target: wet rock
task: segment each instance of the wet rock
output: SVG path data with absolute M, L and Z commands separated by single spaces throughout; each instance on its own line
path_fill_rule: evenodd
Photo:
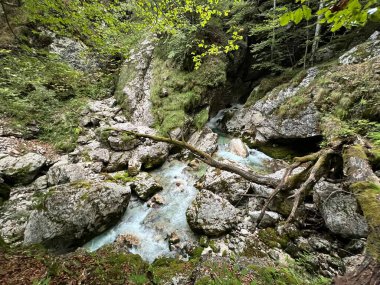
M 180 242 L 180 239 L 177 233 L 174 232 L 170 234 L 169 239 L 169 244 L 176 244 Z
M 46 158 L 40 154 L 34 153 L 29 153 L 19 157 L 7 156 L 0 159 L 0 177 L 3 177 L 4 180 L 9 182 L 12 184 L 27 184 L 33 181 L 43 166 L 44 167 L 46 164 Z
M 231 230 L 238 222 L 238 210 L 226 200 L 207 190 L 201 190 L 197 195 L 195 199 L 187 210 L 186 213 L 187 220 L 190 227 L 193 231 L 203 233 L 209 236 L 219 236 Z
M 359 207 L 355 197 L 344 191 L 343 190 L 340 185 L 330 183 L 325 181 L 321 181 L 315 185 L 313 198 L 329 230 L 334 233 L 346 238 L 353 237 L 366 237 L 368 234 L 368 226 L 364 217 L 360 214 Z
M 275 212 L 270 211 L 266 211 L 261 221 L 259 226 L 263 228 L 267 227 L 271 227 L 276 225 L 277 223 L 283 219 L 281 215 Z M 249 214 L 252 219 L 252 220 L 256 222 L 261 212 L 262 211 L 250 211 Z
M 148 201 L 147 206 L 153 208 L 157 207 L 161 205 L 164 205 L 165 204 L 165 200 L 164 199 L 161 195 L 157 194 L 155 195 Z
M 230 141 L 229 148 L 231 152 L 239 156 L 246 158 L 249 154 L 248 150 L 246 146 L 242 140 L 237 138 L 235 138 Z
M 119 247 L 124 247 L 129 248 L 138 247 L 141 245 L 141 241 L 140 240 L 137 236 L 130 234 L 125 234 L 118 236 L 118 237 L 115 242 Z
M 135 176 L 135 180 L 131 183 L 130 188 L 131 186 L 132 191 L 134 191 L 139 198 L 146 201 L 147 200 L 158 192 L 162 190 L 163 188 L 151 175 L 145 172 L 142 172 Z
M 71 246 L 79 245 L 102 232 L 114 224 L 121 216 L 127 208 L 131 193 L 129 187 L 107 182 L 93 182 L 87 181 L 85 182 L 71 183 L 49 188 L 41 198 L 39 203 L 38 210 L 34 210 L 30 215 L 24 234 L 24 244 L 28 244 L 43 243 L 47 248 L 62 249 L 68 248 Z
M 217 150 L 217 143 L 218 135 L 211 130 L 210 128 L 206 127 L 199 131 L 195 132 L 190 138 L 188 142 L 190 144 L 203 151 L 207 153 L 212 154 Z

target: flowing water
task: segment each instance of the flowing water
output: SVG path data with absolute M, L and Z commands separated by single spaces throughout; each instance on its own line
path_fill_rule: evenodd
M 131 248 L 131 252 L 139 255 L 149 262 L 153 262 L 157 257 L 164 256 L 174 256 L 174 253 L 170 251 L 169 247 L 168 236 L 174 232 L 176 233 L 182 242 L 188 242 L 196 241 L 197 237 L 193 234 L 186 221 L 186 211 L 189 206 L 197 194 L 197 190 L 194 186 L 195 182 L 201 177 L 202 171 L 195 171 L 188 167 L 186 162 L 175 160 L 166 163 L 160 168 L 151 173 L 164 188 L 159 194 L 165 201 L 164 205 L 154 208 L 150 208 L 147 203 L 139 200 L 136 197 L 132 197 L 127 210 L 121 220 L 112 228 L 88 242 L 84 247 L 90 251 L 94 251 L 103 246 L 114 242 L 119 235 L 132 235 L 141 243 Z M 249 152 L 249 156 L 244 158 L 230 152 L 228 147 L 231 138 L 221 133 L 220 124 L 223 118 L 230 109 L 221 110 L 215 117 L 211 119 L 208 125 L 213 131 L 219 134 L 218 143 L 218 152 L 214 155 L 218 158 L 222 158 L 238 162 L 255 170 L 267 170 L 266 164 L 271 158 L 256 150 L 248 148 Z M 238 108 L 241 106 L 234 106 L 231 108 Z

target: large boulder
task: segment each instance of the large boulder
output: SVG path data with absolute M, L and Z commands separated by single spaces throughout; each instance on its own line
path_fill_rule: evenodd
M 137 196 L 141 199 L 146 201 L 158 192 L 162 190 L 163 188 L 154 178 L 154 177 L 149 174 L 145 172 L 142 172 L 138 174 L 138 175 L 134 177 L 134 181 L 132 182 L 131 182 L 130 186 L 133 192 L 135 192 Z
M 46 174 L 47 178 L 48 185 L 50 186 L 72 182 L 81 181 L 86 180 L 90 178 L 91 172 L 86 166 L 87 165 L 83 163 L 71 164 L 67 159 L 62 159 L 62 160 L 53 165 Z
M 49 188 L 41 198 L 36 208 L 30 215 L 24 234 L 24 244 L 30 244 L 41 243 L 50 248 L 59 249 L 63 249 L 79 245 L 87 241 L 91 238 L 101 233 L 111 226 L 115 224 L 125 211 L 129 202 L 131 191 L 129 187 L 107 182 L 96 182 L 85 181 L 61 185 Z
M 295 86 L 291 85 L 282 89 L 275 89 L 253 105 L 245 107 L 234 113 L 232 117 L 226 124 L 228 132 L 248 135 L 253 137 L 256 142 L 265 142 L 276 139 L 293 139 L 314 137 L 320 135 L 319 124 L 320 115 L 313 103 L 307 103 L 312 100 L 303 96 L 308 96 L 302 93 L 303 89 L 309 86 L 317 74 L 317 68 L 310 68 L 303 80 Z M 284 105 L 288 105 L 288 101 L 293 98 L 299 98 L 305 102 L 302 107 L 297 108 L 296 112 L 291 116 L 281 114 L 280 108 Z
M 241 139 L 235 138 L 230 141 L 229 146 L 230 151 L 235 154 L 244 158 L 248 156 L 249 154 L 247 146 L 244 143 Z
M 208 168 L 206 172 L 202 178 L 197 182 L 197 187 L 211 191 L 216 194 L 226 199 L 232 203 L 237 203 L 242 199 L 242 195 L 247 193 L 251 186 L 250 182 L 238 175 L 227 171 L 223 171 L 215 168 Z
M 366 237 L 368 234 L 368 226 L 364 217 L 360 213 L 360 209 L 355 197 L 351 194 L 343 191 L 343 188 L 338 185 L 330 183 L 325 181 L 321 181 L 314 186 L 314 195 L 313 197 L 323 218 L 328 229 L 335 234 L 337 234 L 345 238 L 353 238 Z
M 201 190 L 197 195 L 195 199 L 186 211 L 186 215 L 189 226 L 193 231 L 202 233 L 209 236 L 219 236 L 229 231 L 237 224 L 239 211 L 231 204 L 226 200 L 207 190 Z
M 216 151 L 218 146 L 217 145 L 218 135 L 212 131 L 209 127 L 205 127 L 201 130 L 196 132 L 192 135 L 188 141 L 188 143 L 194 146 L 198 149 L 207 153 L 212 154 Z
M 143 169 L 150 169 L 162 165 L 165 161 L 169 153 L 170 147 L 167 143 L 158 142 L 148 139 L 138 139 L 126 133 L 128 131 L 152 135 L 157 135 L 157 131 L 149 127 L 142 125 L 137 125 L 130 122 L 120 123 L 107 127 L 99 128 L 98 133 L 99 139 L 108 144 L 111 149 L 118 152 L 122 151 L 126 151 L 129 153 L 128 158 L 129 161 L 136 161 L 141 164 Z
M 20 157 L 8 156 L 0 159 L 0 176 L 7 182 L 13 184 L 23 184 L 25 185 L 33 181 L 38 174 L 42 167 L 44 167 L 46 163 L 46 158 L 40 154 L 34 153 L 29 153 Z

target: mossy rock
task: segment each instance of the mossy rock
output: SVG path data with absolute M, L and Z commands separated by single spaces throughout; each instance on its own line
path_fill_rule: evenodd
M 361 207 L 365 218 L 369 226 L 370 231 L 369 235 L 367 239 L 367 250 L 370 255 L 374 258 L 380 261 L 380 200 L 380 184 L 368 181 L 363 182 L 359 182 L 355 183 L 350 186 L 350 190 L 356 195 L 359 203 Z
M 271 228 L 267 228 L 259 231 L 258 235 L 261 241 L 271 248 L 286 248 L 290 239 L 287 235 L 279 235 L 276 230 L 277 229 Z

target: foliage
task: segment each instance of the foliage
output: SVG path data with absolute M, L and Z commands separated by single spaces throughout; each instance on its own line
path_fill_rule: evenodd
M 37 54 L 33 57 L 24 52 L 11 52 L 3 55 L 0 64 L 0 75 L 2 79 L 0 83 L 0 113 L 6 117 L 12 127 L 27 136 L 31 136 L 29 129 L 36 127 L 40 130 L 36 135 L 40 139 L 53 143 L 59 149 L 66 151 L 71 151 L 81 130 L 79 126 L 80 109 L 85 106 L 88 98 L 100 99 L 109 95 L 112 90 L 113 81 L 112 76 L 100 73 L 88 75 L 73 69 L 50 54 Z
M 316 12 L 317 15 L 321 15 L 320 23 L 327 24 L 329 25 L 332 32 L 338 31 L 340 28 L 344 27 L 348 29 L 359 26 L 364 26 L 369 20 L 376 21 L 380 21 L 380 8 L 378 0 L 368 0 L 364 1 L 356 0 L 349 0 L 341 3 L 347 3 L 343 6 L 339 6 L 335 1 L 329 0 L 327 1 L 323 1 L 323 7 Z M 301 5 L 298 9 L 290 11 L 286 8 L 284 8 L 285 13 L 283 13 L 279 19 L 281 25 L 285 26 L 292 22 L 296 24 L 300 23 L 303 20 L 310 20 L 312 16 L 312 11 L 309 5 L 305 5 L 306 0 L 297 0 Z
M 39 26 L 44 26 L 55 32 L 59 35 L 79 38 L 85 42 L 86 44 L 99 52 L 106 54 L 111 54 L 121 51 L 127 52 L 129 47 L 125 41 L 129 41 L 127 35 L 133 31 L 128 20 L 130 14 L 127 2 L 117 0 L 109 1 L 96 0 L 92 1 L 88 1 L 72 0 L 68 1 L 54 0 L 25 0 L 22 7 L 27 21 L 35 23 Z
M 151 32 L 165 36 L 174 37 L 178 34 L 183 35 L 190 35 L 194 34 L 199 35 L 204 31 L 213 20 L 227 18 L 230 13 L 228 5 L 242 1 L 240 0 L 181 0 L 133 0 L 133 12 L 139 20 L 139 27 L 147 27 Z M 239 48 L 237 42 L 243 39 L 236 29 L 230 27 L 227 32 L 231 36 L 225 43 L 212 42 L 208 43 L 204 39 L 196 37 L 194 39 L 197 44 L 196 50 L 192 51 L 194 66 L 195 70 L 199 68 L 204 58 L 211 55 L 218 55 L 222 53 L 229 53 Z M 175 53 L 170 56 L 173 57 L 177 54 Z

